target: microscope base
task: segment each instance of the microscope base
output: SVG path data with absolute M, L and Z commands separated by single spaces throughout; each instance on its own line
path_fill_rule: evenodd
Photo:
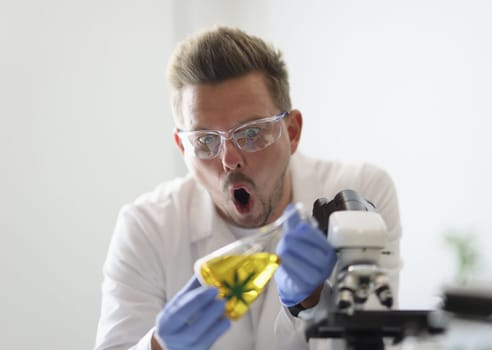
M 445 328 L 443 315 L 435 311 L 421 310 L 405 310 L 371 311 L 357 311 L 352 315 L 338 312 L 325 319 L 310 326 L 306 329 L 305 334 L 307 341 L 311 338 L 341 338 L 345 339 L 347 345 L 347 349 L 354 350 L 359 350 L 374 349 L 379 350 L 384 349 L 384 345 L 383 338 L 391 338 L 394 345 L 402 341 L 405 336 L 417 336 L 425 334 L 439 334 L 444 332 Z

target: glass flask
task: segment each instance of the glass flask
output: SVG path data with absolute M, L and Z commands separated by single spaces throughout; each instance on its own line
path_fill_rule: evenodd
M 207 285 L 217 287 L 219 291 L 219 297 L 227 299 L 225 315 L 232 320 L 237 320 L 248 311 L 250 305 L 264 290 L 281 262 L 279 257 L 274 253 L 276 244 L 283 232 L 283 225 L 294 213 L 299 213 L 301 220 L 309 220 L 312 224 L 316 222 L 304 211 L 303 204 L 299 203 L 288 208 L 281 217 L 271 224 L 260 227 L 258 233 L 231 243 L 197 260 L 194 265 L 195 274 L 202 285 Z

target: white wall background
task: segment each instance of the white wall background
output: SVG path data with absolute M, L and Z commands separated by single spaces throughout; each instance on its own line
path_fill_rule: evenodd
M 480 278 L 489 282 L 492 219 L 490 199 L 492 195 L 492 141 L 489 137 L 492 87 L 492 2 L 487 0 L 457 1 L 433 0 L 393 1 L 260 1 L 200 0 L 176 1 L 112 1 L 0 0 L 0 245 L 0 333 L 3 348 L 30 349 L 87 349 L 93 346 L 100 301 L 101 268 L 119 207 L 160 182 L 185 172 L 169 137 L 172 127 L 164 76 L 167 59 L 178 38 L 210 24 L 232 24 L 264 37 L 283 50 L 290 69 L 294 105 L 304 112 L 305 126 L 301 149 L 310 155 L 353 161 L 367 160 L 386 168 L 393 177 L 399 193 L 404 233 L 402 249 L 406 265 L 402 273 L 401 304 L 404 308 L 432 307 L 441 287 L 454 276 L 454 260 L 442 242 L 442 231 L 450 227 L 476 232 L 483 260 Z

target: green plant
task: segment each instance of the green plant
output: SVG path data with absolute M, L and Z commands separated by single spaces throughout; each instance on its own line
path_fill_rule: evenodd
M 479 259 L 479 253 L 477 247 L 477 239 L 475 233 L 468 231 L 464 232 L 456 230 L 447 230 L 444 234 L 444 242 L 453 250 L 457 263 L 457 269 L 455 279 L 458 284 L 464 285 L 469 283 L 470 279 L 477 270 Z

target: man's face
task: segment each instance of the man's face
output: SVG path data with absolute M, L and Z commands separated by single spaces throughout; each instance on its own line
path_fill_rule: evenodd
M 278 140 L 264 149 L 254 152 L 249 152 L 239 149 L 233 140 L 225 140 L 217 156 L 212 159 L 200 159 L 184 149 L 180 138 L 175 131 L 174 139 L 184 158 L 188 168 L 193 175 L 209 192 L 221 216 L 226 220 L 242 227 L 258 227 L 272 222 L 279 217 L 290 200 L 292 191 L 291 178 L 288 167 L 290 157 L 296 150 L 302 126 L 302 117 L 299 111 L 293 110 L 283 121 L 279 121 L 281 134 Z M 182 130 L 215 130 L 226 131 L 253 120 L 273 116 L 283 112 L 276 107 L 270 95 L 263 75 L 259 73 L 251 73 L 242 77 L 214 84 L 203 84 L 185 87 L 182 94 L 183 125 L 177 125 Z

